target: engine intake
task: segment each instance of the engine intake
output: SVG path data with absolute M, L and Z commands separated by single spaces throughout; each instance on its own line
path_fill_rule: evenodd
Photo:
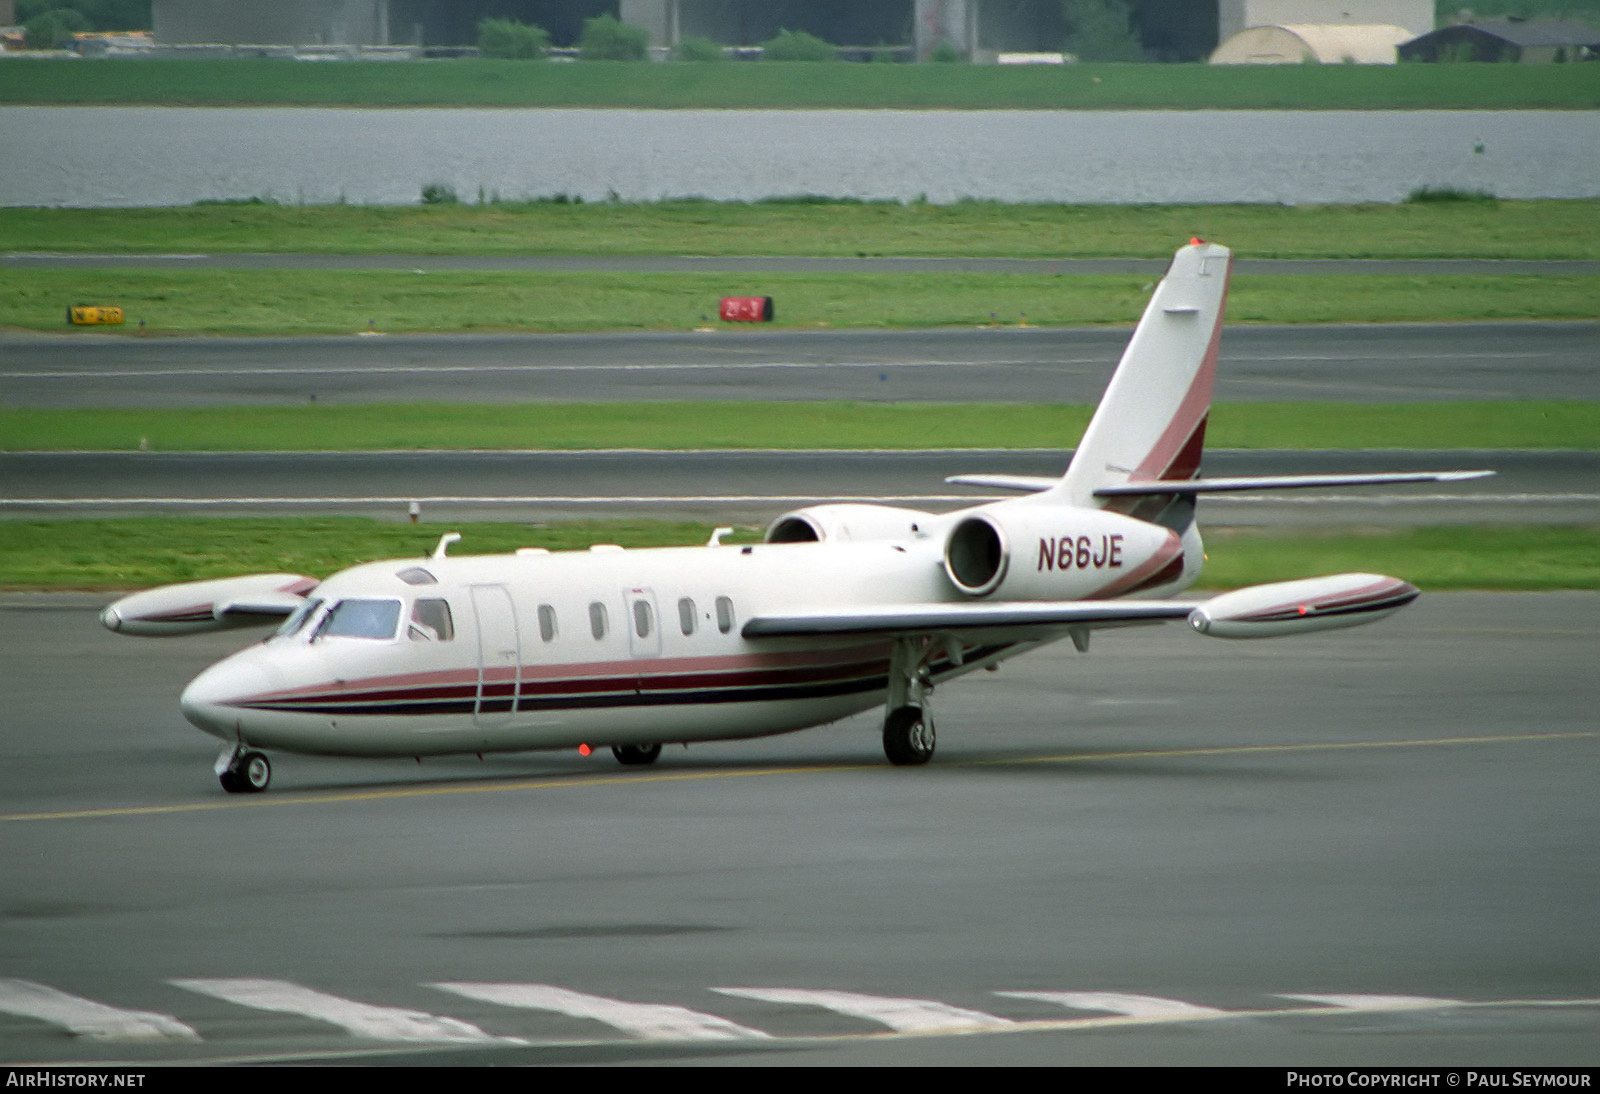
M 777 518 L 769 527 L 764 538 L 767 543 L 833 542 L 914 539 L 936 518 L 925 512 L 908 508 L 878 505 L 841 503 L 813 506 L 789 512 Z

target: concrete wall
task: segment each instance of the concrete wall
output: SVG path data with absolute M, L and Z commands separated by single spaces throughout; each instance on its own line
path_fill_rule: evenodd
M 1403 27 L 1414 35 L 1426 34 L 1434 29 L 1434 0 L 1218 0 L 1219 42 L 1225 42 L 1248 27 L 1274 25 L 1335 25 L 1391 24 Z

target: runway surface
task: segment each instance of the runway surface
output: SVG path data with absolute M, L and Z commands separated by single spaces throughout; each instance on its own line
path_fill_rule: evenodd
M 1065 403 L 1097 402 L 1132 328 L 999 328 L 902 331 L 748 331 L 568 335 L 390 336 L 146 339 L 130 334 L 0 335 L 0 401 L 11 407 L 252 405 L 318 402 L 460 402 L 666 400 L 820 400 Z M 1486 323 L 1304 326 L 1230 326 L 1224 336 L 1216 387 L 1217 401 L 1323 400 L 1353 402 L 1531 399 L 1600 399 L 1600 323 Z
M 642 517 L 762 524 L 792 508 L 829 500 L 874 501 L 946 512 L 996 495 L 944 483 L 946 476 L 968 473 L 1061 474 L 1071 451 L 1026 450 L 782 452 L 742 450 L 690 452 L 388 452 L 366 453 L 0 453 L 0 519 L 135 515 L 352 514 L 402 521 L 415 501 L 428 522 L 455 520 L 543 521 L 578 518 Z M 1493 478 L 1450 484 L 1216 495 L 1203 501 L 1202 520 L 1209 525 L 1286 525 L 1600 522 L 1600 453 L 1563 451 L 1340 451 L 1294 452 L 1213 450 L 1206 453 L 1205 472 L 1214 476 L 1493 468 Z
M 1057 646 L 939 690 L 940 753 L 926 769 L 893 769 L 882 760 L 873 717 L 768 740 L 669 750 L 655 769 L 626 774 L 601 754 L 368 763 L 277 757 L 274 788 L 256 800 L 224 797 L 209 770 L 214 742 L 181 722 L 175 695 L 192 673 L 248 637 L 140 640 L 108 634 L 95 623 L 96 597 L 0 596 L 0 652 L 8 682 L 0 756 L 0 1059 L 6 1063 L 229 1060 L 392 1062 L 1000 1063 L 1595 1066 L 1600 1040 L 1600 878 L 1593 653 L 1600 641 L 1600 595 L 1434 595 L 1373 628 L 1272 642 L 1227 643 L 1170 627 L 1098 635 L 1088 656 Z

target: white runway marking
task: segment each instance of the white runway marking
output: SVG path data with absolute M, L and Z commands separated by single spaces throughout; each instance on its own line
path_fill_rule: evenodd
M 1077 1009 L 1103 1011 L 1140 1018 L 1179 1018 L 1189 1016 L 1215 1016 L 1228 1013 L 1220 1009 L 1167 998 L 1136 994 L 1109 992 L 1037 991 L 998 991 L 993 994 L 1004 997 L 1040 1001 Z
M 305 1016 L 339 1026 L 360 1037 L 389 1042 L 519 1043 L 519 1039 L 496 1037 L 467 1022 L 403 1008 L 377 1006 L 328 994 L 285 981 L 265 979 L 174 979 L 170 984 L 250 1008 Z
M 931 1000 L 888 997 L 849 992 L 805 989 L 715 987 L 711 990 L 727 995 L 774 1003 L 817 1006 L 838 1013 L 879 1023 L 897 1032 L 977 1031 L 1009 1028 L 1015 1024 L 1012 1020 Z
M 200 1040 L 194 1029 L 170 1016 L 146 1011 L 125 1010 L 76 996 L 28 980 L 0 978 L 0 1012 L 37 1019 L 63 1028 L 75 1035 L 101 1040 Z
M 1279 998 L 1322 1004 L 1343 1009 L 1378 1010 L 1428 1009 L 1466 1005 L 1460 1000 L 1434 997 L 1390 994 L 1280 994 Z
M 643 1004 L 583 993 L 550 985 L 519 983 L 438 982 L 430 986 L 465 997 L 511 1007 L 549 1011 L 574 1017 L 594 1019 L 637 1037 L 655 1039 L 698 1040 L 767 1039 L 770 1035 L 762 1031 L 742 1026 L 722 1018 L 675 1005 Z

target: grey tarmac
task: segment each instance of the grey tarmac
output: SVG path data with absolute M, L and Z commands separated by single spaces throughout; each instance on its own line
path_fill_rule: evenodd
M 278 757 L 273 789 L 256 800 L 225 797 L 209 771 L 215 743 L 182 723 L 175 696 L 190 675 L 249 636 L 134 641 L 100 629 L 95 596 L 12 594 L 0 597 L 0 656 L 9 680 L 0 736 L 0 1007 L 23 982 L 116 1008 L 170 1016 L 196 1035 L 104 1041 L 0 1009 L 0 1062 L 213 1061 L 472 1063 L 1055 1063 L 1595 1067 L 1600 1039 L 1600 879 L 1593 651 L 1600 646 L 1600 593 L 1424 595 L 1413 608 L 1368 629 L 1235 644 L 1168 627 L 1099 634 L 1087 656 L 1062 643 L 938 691 L 940 753 L 928 768 L 894 769 L 881 759 L 874 716 L 781 737 L 668 751 L 647 774 L 625 773 L 605 755 L 530 754 L 409 763 Z M 767 1035 L 715 1041 L 630 1034 L 605 1020 L 475 1000 L 438 984 L 549 985 L 592 999 L 685 1010 Z M 778 1001 L 781 990 L 922 1003 L 1008 1023 L 988 1032 L 913 1036 L 828 1006 Z M 344 1008 L 331 1018 L 228 1001 L 240 982 Z M 356 1034 L 344 1025 L 379 1009 L 412 1015 L 396 1032 Z M 464 1027 L 496 1040 L 475 1044 L 403 1039 L 407 1030 Z

